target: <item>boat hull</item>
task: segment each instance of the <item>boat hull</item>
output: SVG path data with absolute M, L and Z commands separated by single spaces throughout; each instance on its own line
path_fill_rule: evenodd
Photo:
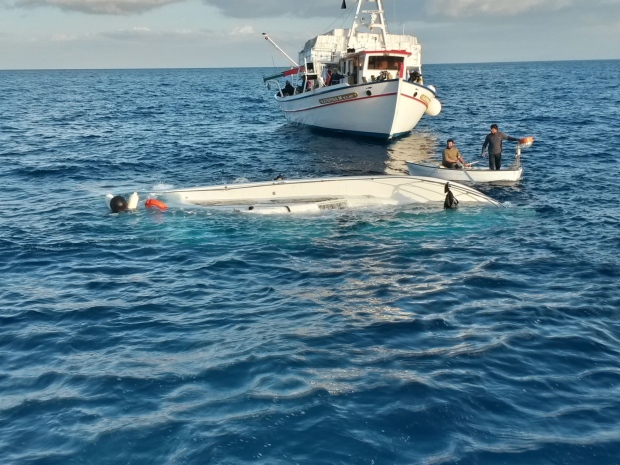
M 410 132 L 417 124 L 427 110 L 430 103 L 435 97 L 434 91 L 424 86 L 399 79 L 352 85 L 341 84 L 336 86 L 321 87 L 311 91 L 287 97 L 275 97 L 287 120 L 291 123 L 329 131 L 333 131 L 384 139 L 389 139 Z
M 421 164 L 408 161 L 406 162 L 410 175 L 431 177 L 447 181 L 483 183 L 491 183 L 495 182 L 512 183 L 517 182 L 521 179 L 523 168 L 500 170 L 478 169 L 451 169 L 445 168 L 440 165 Z
M 257 207 L 276 206 L 290 212 L 296 209 L 303 213 L 311 210 L 380 205 L 443 204 L 446 197 L 445 189 L 446 183 L 437 179 L 411 176 L 363 176 L 361 177 L 350 177 L 307 179 L 223 185 L 170 190 L 160 193 L 171 201 L 209 206 L 236 206 L 251 210 Z M 461 204 L 479 204 L 499 206 L 498 202 L 470 187 L 459 184 L 449 184 L 450 190 Z M 318 207 L 307 208 L 294 207 L 301 204 L 307 205 L 314 204 Z

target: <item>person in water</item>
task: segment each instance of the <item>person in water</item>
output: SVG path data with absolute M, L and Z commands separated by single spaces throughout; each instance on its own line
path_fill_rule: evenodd
M 443 151 L 442 165 L 446 167 L 446 168 L 457 169 L 459 168 L 459 162 L 464 167 L 468 166 L 459 151 L 454 145 L 453 139 L 448 139 L 446 148 Z
M 500 170 L 501 165 L 502 145 L 502 140 L 517 141 L 520 139 L 509 136 L 504 133 L 498 131 L 498 127 L 497 124 L 491 124 L 491 132 L 487 135 L 483 144 L 481 156 L 483 157 L 488 145 L 489 163 L 489 170 Z

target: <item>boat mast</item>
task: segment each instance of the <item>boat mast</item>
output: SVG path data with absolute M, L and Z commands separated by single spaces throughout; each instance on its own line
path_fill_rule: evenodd
M 362 26 L 368 30 L 363 32 L 375 32 L 372 30 L 376 28 L 381 30 L 380 36 L 382 37 L 383 48 L 387 45 L 387 36 L 388 32 L 382 2 L 382 0 L 359 0 L 358 3 L 355 17 L 348 36 L 347 47 L 351 49 L 352 40 L 355 36 L 358 28 Z M 372 8 L 371 3 L 376 3 L 376 7 Z

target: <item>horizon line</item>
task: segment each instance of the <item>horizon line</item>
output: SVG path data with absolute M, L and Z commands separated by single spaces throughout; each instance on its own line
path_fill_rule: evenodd
M 286 69 L 290 67 L 284 66 L 229 66 L 191 67 L 193 66 L 181 67 L 176 66 L 167 67 L 149 67 L 127 68 L 120 67 L 84 68 L 75 67 L 69 68 L 0 68 L 0 71 L 72 71 L 119 70 L 165 70 L 198 69 L 258 69 L 263 68 L 267 69 L 280 68 Z M 533 60 L 511 61 L 479 61 L 465 62 L 425 63 L 424 66 L 437 65 L 463 65 L 486 64 L 511 64 L 534 63 L 541 63 L 599 61 L 619 61 L 620 58 L 601 58 L 597 59 L 571 59 L 549 60 Z

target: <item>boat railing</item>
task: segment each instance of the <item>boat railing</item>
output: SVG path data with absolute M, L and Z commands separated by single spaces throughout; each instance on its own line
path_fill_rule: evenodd
M 268 84 L 268 87 L 271 91 L 271 85 L 272 81 L 278 88 L 278 92 L 275 95 L 283 99 L 284 95 L 282 86 L 280 82 L 276 80 L 270 80 Z
M 515 165 L 516 169 L 519 169 L 520 165 L 521 149 L 521 143 L 519 142 L 518 141 L 516 146 L 515 153 Z
M 517 143 L 515 151 L 515 161 L 516 169 L 520 168 L 520 164 L 521 152 L 522 148 L 526 148 L 530 147 L 533 143 L 534 142 L 534 138 L 530 136 L 528 137 L 522 138 L 517 141 Z

